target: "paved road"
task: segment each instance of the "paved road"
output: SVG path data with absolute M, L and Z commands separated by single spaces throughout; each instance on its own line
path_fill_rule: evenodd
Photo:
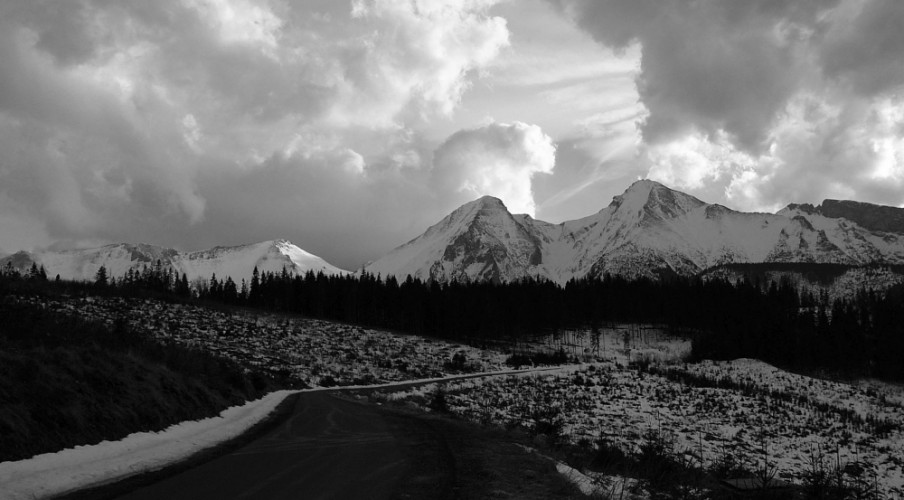
M 245 446 L 201 465 L 132 492 L 120 498 L 132 500 L 157 499 L 169 500 L 210 498 L 325 499 L 330 498 L 353 499 L 414 498 L 430 490 L 429 498 L 435 498 L 442 492 L 451 496 L 455 465 L 442 436 L 432 430 L 427 422 L 382 411 L 378 408 L 323 393 L 304 393 L 296 400 L 294 410 L 286 420 Z
M 132 500 L 229 499 L 324 499 L 455 498 L 455 461 L 446 442 L 450 437 L 434 429 L 429 420 L 386 411 L 372 405 L 355 402 L 325 391 L 300 393 L 279 423 L 262 434 L 230 452 L 168 477 L 136 489 L 122 496 L 117 495 L 147 481 L 140 478 L 80 492 L 64 497 L 73 500 L 91 500 L 117 498 Z M 554 367 L 449 377 L 445 380 L 491 377 L 527 372 L 534 373 L 558 369 Z M 428 380 L 393 385 L 392 391 L 427 384 Z M 338 389 L 334 392 L 368 392 L 379 388 L 373 387 L 368 389 Z

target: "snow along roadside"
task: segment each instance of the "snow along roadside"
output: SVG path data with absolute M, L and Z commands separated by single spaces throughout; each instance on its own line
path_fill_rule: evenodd
M 538 456 L 555 464 L 557 472 L 580 490 L 583 495 L 590 496 L 598 492 L 598 488 L 592 479 L 578 470 L 564 463 L 542 453 L 534 448 L 515 443 L 515 445 L 527 452 Z
M 159 469 L 185 459 L 199 451 L 237 437 L 265 418 L 288 396 L 297 391 L 284 390 L 270 393 L 260 399 L 226 409 L 216 417 L 179 423 L 159 432 L 139 432 L 131 434 L 118 441 L 104 441 L 93 445 L 79 446 L 56 452 L 37 455 L 29 459 L 11 462 L 0 462 L 0 499 L 11 500 L 45 498 Z
M 295 393 L 380 388 L 450 381 L 468 378 L 477 378 L 575 369 L 581 365 L 560 366 L 480 373 L 428 379 L 412 380 L 365 386 L 350 386 L 308 389 L 298 391 L 284 390 L 270 393 L 259 399 L 224 410 L 219 416 L 176 424 L 162 431 L 133 433 L 118 441 L 105 441 L 92 445 L 78 446 L 60 451 L 38 455 L 24 460 L 0 463 L 0 500 L 30 500 L 55 496 L 81 489 L 121 480 L 142 473 L 158 470 L 186 459 L 198 452 L 237 437 L 268 416 L 287 397 Z

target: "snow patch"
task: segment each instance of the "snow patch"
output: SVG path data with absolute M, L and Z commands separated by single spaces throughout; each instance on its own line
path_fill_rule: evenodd
M 160 432 L 144 432 L 134 433 L 119 441 L 104 441 L 95 445 L 79 446 L 57 452 L 38 455 L 26 460 L 0 463 L 0 484 L 3 490 L 0 494 L 0 498 L 10 500 L 42 498 L 54 496 L 91 486 L 96 486 L 158 469 L 185 459 L 199 451 L 237 437 L 270 414 L 280 403 L 295 391 L 277 391 L 243 405 L 228 408 L 215 417 L 176 424 Z

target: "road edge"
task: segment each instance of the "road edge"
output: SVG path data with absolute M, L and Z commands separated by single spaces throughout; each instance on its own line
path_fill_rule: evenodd
M 207 462 L 241 447 L 257 438 L 284 421 L 293 412 L 299 396 L 297 392 L 285 397 L 268 415 L 245 431 L 235 437 L 198 451 L 182 460 L 167 464 L 158 469 L 150 470 L 126 477 L 113 478 L 110 481 L 49 497 L 54 500 L 105 500 L 115 498 L 147 485 L 178 474 Z

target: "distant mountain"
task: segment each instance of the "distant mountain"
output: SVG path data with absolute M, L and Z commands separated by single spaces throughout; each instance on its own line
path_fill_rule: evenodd
M 798 291 L 807 291 L 816 297 L 826 293 L 829 305 L 837 299 L 854 300 L 862 289 L 877 291 L 883 291 L 893 286 L 904 284 L 904 265 L 885 265 L 867 266 L 839 264 L 775 263 L 757 263 L 755 264 L 729 264 L 713 267 L 700 274 L 703 280 L 722 279 L 730 282 L 747 281 L 767 286 L 772 283 L 790 282 Z
M 144 266 L 154 266 L 159 259 L 162 265 L 172 267 L 178 274 L 185 273 L 189 280 L 200 278 L 206 279 L 215 273 L 220 279 L 230 276 L 236 281 L 250 278 L 255 266 L 262 272 L 281 272 L 284 268 L 291 274 L 302 274 L 310 270 L 332 274 L 343 274 L 348 273 L 332 265 L 321 258 L 305 251 L 286 240 L 276 240 L 238 246 L 220 247 L 194 252 L 184 252 L 152 245 L 123 243 L 106 245 L 98 248 L 58 251 L 47 251 L 35 253 L 22 252 L 0 259 L 0 268 L 9 264 L 18 269 L 27 271 L 33 263 L 44 266 L 50 278 L 58 274 L 64 279 L 91 280 L 101 266 L 105 267 L 109 276 L 118 277 L 127 273 L 129 269 L 140 269 Z
M 795 210 L 813 215 L 819 215 L 829 218 L 844 218 L 868 230 L 884 232 L 904 233 L 904 209 L 854 201 L 843 201 L 827 199 L 820 206 L 814 206 L 809 204 L 789 205 L 787 210 Z
M 367 272 L 404 277 L 411 275 L 418 278 L 443 281 L 456 280 L 460 281 L 511 280 L 546 273 L 541 267 L 543 242 L 539 238 L 530 218 L 525 215 L 513 216 L 499 199 L 486 196 L 462 206 L 417 238 L 403 245 L 381 259 L 367 266 Z
M 618 275 L 630 278 L 670 275 L 693 275 L 714 266 L 731 263 L 782 262 L 861 264 L 878 263 L 904 264 L 904 232 L 888 221 L 903 220 L 904 210 L 861 203 L 827 201 L 819 208 L 808 205 L 791 205 L 776 214 L 738 212 L 717 204 L 710 204 L 650 180 L 637 181 L 598 213 L 578 220 L 553 225 L 524 215 L 511 215 L 500 200 L 488 196 L 464 205 L 419 236 L 364 267 L 365 271 L 404 278 L 408 275 L 440 281 L 461 280 L 511 281 L 527 276 L 542 276 L 562 284 L 573 277 Z

